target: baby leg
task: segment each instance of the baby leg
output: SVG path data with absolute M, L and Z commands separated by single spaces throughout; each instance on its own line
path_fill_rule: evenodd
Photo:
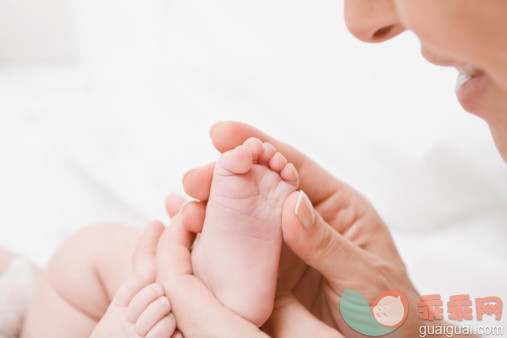
M 39 288 L 29 309 L 23 327 L 21 337 L 49 337 L 53 338 L 64 337 L 89 337 L 92 332 L 105 313 L 117 290 L 132 272 L 132 256 L 140 235 L 138 230 L 118 224 L 103 224 L 86 228 L 70 238 L 59 248 L 41 277 Z

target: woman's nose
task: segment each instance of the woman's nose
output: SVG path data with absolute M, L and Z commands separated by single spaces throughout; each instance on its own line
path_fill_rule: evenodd
M 344 10 L 346 23 L 349 30 L 356 38 L 365 42 L 375 43 L 384 41 L 392 38 L 403 32 L 405 28 L 400 21 L 393 0 L 345 0 L 345 6 Z

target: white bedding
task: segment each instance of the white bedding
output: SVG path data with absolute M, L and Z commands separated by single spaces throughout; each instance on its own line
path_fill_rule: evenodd
M 10 262 L 8 269 L 0 277 L 0 337 L 17 337 L 26 311 L 35 292 L 37 286 L 36 279 L 31 264 L 24 259 L 16 258 Z
M 52 0 L 47 5 L 65 5 L 68 11 L 59 11 L 59 29 L 50 28 L 55 41 L 50 52 L 21 49 L 13 60 L 0 52 L 0 245 L 44 265 L 62 240 L 87 224 L 103 221 L 125 222 L 139 227 L 152 218 L 166 219 L 163 198 L 170 192 L 181 192 L 180 179 L 186 170 L 217 158 L 208 138 L 208 129 L 214 121 L 231 119 L 249 122 L 305 151 L 338 177 L 346 181 L 370 198 L 390 227 L 414 281 L 422 294 L 440 293 L 446 301 L 450 294 L 468 293 L 473 297 L 498 296 L 507 301 L 507 167 L 497 153 L 484 122 L 461 111 L 453 95 L 455 71 L 435 68 L 420 60 L 416 38 L 408 34 L 384 45 L 365 45 L 351 38 L 344 27 L 340 2 L 325 0 L 312 1 L 292 0 L 243 2 L 233 1 L 132 1 L 98 0 L 65 2 Z M 73 32 L 72 39 L 54 36 L 56 31 Z M 30 0 L 0 0 L 0 5 L 22 3 Z M 20 17 L 16 24 L 23 25 L 27 23 Z

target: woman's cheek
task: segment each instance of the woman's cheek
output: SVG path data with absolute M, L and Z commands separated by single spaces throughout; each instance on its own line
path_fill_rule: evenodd
M 463 0 L 426 0 L 422 1 L 418 0 L 395 0 L 397 7 L 396 7 L 403 24 L 415 33 L 420 38 L 427 43 L 441 49 L 446 45 L 450 51 L 456 50 L 462 47 L 460 42 L 467 33 L 467 31 L 473 32 L 470 26 L 466 24 L 468 15 L 466 11 L 460 8 L 459 3 L 463 4 Z
M 467 47 L 477 34 L 477 19 L 474 15 L 473 8 L 469 5 L 464 7 L 464 4 L 469 4 L 469 1 L 457 0 L 395 0 L 399 15 L 404 25 L 415 33 L 421 40 L 430 45 L 454 55 L 461 55 L 463 59 L 473 48 Z M 473 58 L 470 54 L 467 58 Z
M 456 57 L 456 59 L 473 64 L 485 69 L 497 68 L 500 61 L 507 51 L 507 19 L 507 1 L 486 0 L 482 1 L 470 0 L 395 0 L 396 7 L 401 20 L 405 26 L 411 30 L 425 43 Z M 484 53 L 485 49 L 489 53 Z

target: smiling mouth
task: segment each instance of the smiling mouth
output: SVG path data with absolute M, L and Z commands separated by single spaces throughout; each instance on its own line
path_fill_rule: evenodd
M 456 85 L 456 89 L 458 90 L 466 83 L 482 74 L 483 72 L 481 69 L 472 65 L 461 65 L 463 66 L 458 66 L 456 67 L 459 73 L 458 80 Z
M 456 85 L 456 93 L 458 100 L 464 109 L 469 112 L 478 114 L 480 112 L 479 105 L 490 83 L 487 73 L 481 69 L 474 66 L 467 65 L 458 67 L 459 74 Z

